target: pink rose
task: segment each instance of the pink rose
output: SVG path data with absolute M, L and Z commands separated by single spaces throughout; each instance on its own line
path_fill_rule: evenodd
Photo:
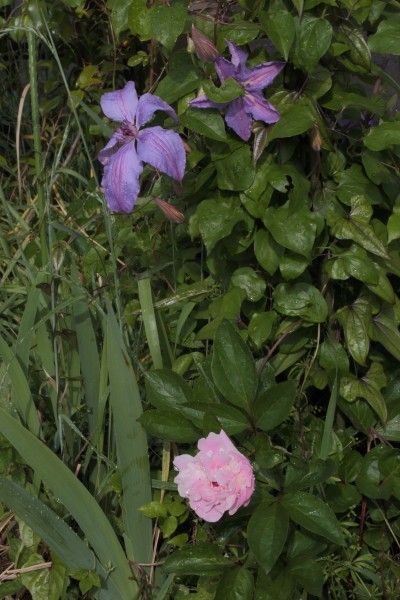
M 199 517 L 209 522 L 217 522 L 227 510 L 231 516 L 242 506 L 247 506 L 254 491 L 254 476 L 251 464 L 248 459 L 237 450 L 225 432 L 221 430 L 219 434 L 211 433 L 205 438 L 201 438 L 197 444 L 199 451 L 194 457 L 186 454 L 181 455 L 176 457 L 173 464 L 179 472 L 174 481 L 177 485 L 180 496 L 188 499 L 190 506 Z

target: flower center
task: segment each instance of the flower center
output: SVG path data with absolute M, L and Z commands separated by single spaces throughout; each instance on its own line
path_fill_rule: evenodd
M 138 129 L 131 123 L 127 121 L 123 121 L 121 128 L 121 131 L 124 137 L 136 138 L 134 137 L 136 137 L 138 133 Z
M 211 482 L 211 483 L 214 488 L 216 487 L 220 487 L 219 486 L 218 482 L 214 481 Z

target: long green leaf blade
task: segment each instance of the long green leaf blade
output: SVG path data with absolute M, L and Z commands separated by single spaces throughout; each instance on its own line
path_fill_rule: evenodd
M 112 527 L 102 510 L 88 490 L 84 486 L 54 453 L 10 415 L 4 409 L 0 408 L 0 433 L 6 437 L 19 453 L 27 464 L 46 482 L 49 488 L 60 500 L 69 511 L 84 533 L 103 566 L 113 565 L 109 577 L 118 589 L 121 600 L 133 600 L 137 598 L 138 589 L 136 583 L 132 581 L 132 574 L 127 559 Z
M 144 430 L 137 420 L 142 414 L 141 400 L 135 376 L 128 356 L 124 347 L 121 333 L 114 313 L 109 305 L 106 321 L 107 331 L 107 344 L 110 391 L 110 398 L 113 414 L 113 420 L 119 470 L 121 474 L 123 493 L 123 516 L 126 534 L 128 539 L 128 554 L 132 560 L 145 563 L 151 561 L 152 539 L 151 521 L 140 512 L 139 508 L 151 500 L 151 483 L 148 453 L 147 438 Z

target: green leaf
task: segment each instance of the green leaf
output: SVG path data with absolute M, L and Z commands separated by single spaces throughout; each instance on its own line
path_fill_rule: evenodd
M 337 197 L 344 203 L 350 205 L 353 198 L 359 197 L 364 198 L 365 204 L 379 204 L 383 201 L 378 187 L 373 184 L 364 174 L 360 165 L 354 165 L 340 173 L 338 178 L 339 184 L 337 190 Z
M 185 25 L 187 14 L 187 3 L 183 0 L 174 0 L 173 4 L 163 5 L 156 5 L 148 10 L 149 26 L 149 33 L 150 37 L 158 41 L 169 50 L 172 50 L 178 37 L 182 32 Z
M 387 252 L 385 246 L 377 236 L 369 223 L 373 211 L 364 196 L 354 196 L 351 200 L 351 209 L 350 214 L 345 217 L 339 216 L 331 213 L 328 218 L 334 236 L 339 239 L 352 240 L 356 242 L 370 252 L 382 258 L 388 258 Z
M 252 225 L 252 220 L 246 213 L 241 206 L 240 201 L 236 196 L 231 198 L 211 199 L 204 200 L 200 203 L 197 209 L 196 215 L 198 220 L 198 226 L 208 252 L 212 251 L 218 241 L 229 236 L 236 225 L 242 222 L 250 230 Z
M 322 596 L 322 589 L 324 582 L 324 573 L 320 564 L 314 559 L 299 557 L 298 559 L 292 560 L 288 563 L 288 570 L 291 576 L 296 581 L 311 595 L 321 598 Z
M 155 93 L 165 100 L 166 102 L 170 104 L 197 89 L 199 81 L 197 73 L 193 65 L 188 60 L 188 56 L 185 50 L 178 52 L 174 52 L 169 62 L 169 66 L 168 74 L 161 81 L 158 85 Z
M 85 487 L 54 453 L 5 411 L 0 407 L 0 433 L 9 440 L 27 464 L 36 471 L 39 477 L 45 481 L 52 492 L 67 509 L 83 531 L 103 566 L 107 565 L 112 562 L 114 569 L 103 584 L 110 587 L 121 600 L 130 600 L 137 597 L 137 584 L 131 578 L 131 569 L 113 528 L 95 499 Z
M 181 124 L 192 131 L 211 139 L 218 141 L 226 141 L 227 138 L 223 119 L 219 113 L 214 111 L 206 111 L 193 108 L 189 108 L 180 118 Z
M 311 107 L 310 102 L 308 98 L 300 98 L 300 99 L 280 109 L 281 117 L 279 121 L 272 126 L 268 136 L 269 141 L 276 139 L 287 138 L 296 136 L 306 132 L 312 128 L 316 119 L 315 114 Z
M 255 414 L 256 426 L 260 429 L 267 432 L 275 428 L 288 418 L 294 403 L 296 396 L 297 387 L 295 382 L 291 380 L 273 385 L 258 397 L 256 401 L 254 410 Z
M 221 157 L 217 155 L 212 155 L 217 171 L 217 175 L 218 187 L 223 190 L 239 191 L 244 190 L 250 187 L 254 179 L 255 171 L 252 159 L 250 146 L 242 143 L 239 147 L 228 154 Z
M 343 347 L 339 342 L 332 338 L 329 338 L 321 344 L 319 351 L 319 364 L 325 369 L 333 372 L 346 373 L 349 371 L 349 362 L 348 357 Z
M 256 233 L 254 240 L 254 252 L 258 262 L 265 271 L 272 275 L 275 273 L 279 265 L 279 256 L 277 252 L 279 248 L 267 231 L 263 229 L 259 229 Z
M 377 126 L 372 128 L 364 138 L 364 143 L 367 148 L 374 151 L 379 151 L 387 149 L 400 144 L 400 120 L 396 120 L 398 121 L 384 122 Z
M 400 17 L 391 15 L 391 17 L 382 21 L 381 22 L 378 27 L 377 32 L 368 38 L 368 44 L 371 51 L 380 54 L 387 54 L 400 55 Z
M 395 212 L 389 217 L 387 225 L 388 235 L 388 243 L 395 240 L 400 238 L 400 214 L 399 212 Z
M 397 325 L 394 319 L 394 315 L 389 311 L 384 310 L 372 318 L 372 326 L 370 332 L 371 339 L 378 342 L 383 345 L 386 350 L 400 362 L 400 333 Z
M 107 356 L 112 414 L 118 466 L 122 481 L 122 496 L 123 520 L 126 538 L 129 540 L 128 555 L 130 559 L 145 562 L 151 559 L 152 544 L 151 539 L 151 523 L 139 511 L 139 507 L 151 500 L 151 482 L 147 440 L 146 435 L 138 420 L 142 412 L 142 407 L 140 395 L 134 372 L 131 365 L 116 318 L 109 302 L 106 323 Z
M 370 259 L 365 250 L 354 244 L 349 251 L 342 252 L 337 258 L 327 261 L 325 266 L 326 270 L 333 279 L 346 280 L 351 276 L 367 284 L 377 285 L 379 281 L 379 267 Z
M 152 501 L 140 507 L 139 509 L 146 517 L 150 518 L 167 517 L 168 515 L 168 511 L 165 504 L 158 501 Z
M 206 429 L 205 424 L 210 417 L 218 424 L 219 428 L 224 430 L 228 435 L 235 435 L 249 428 L 249 422 L 242 412 L 229 405 L 219 403 L 195 402 L 181 407 L 182 414 L 193 422 L 195 426 L 201 429 Z
M 216 597 L 220 600 L 253 600 L 254 586 L 254 578 L 252 572 L 244 567 L 236 567 L 224 571 L 216 592 Z
M 230 102 L 244 94 L 244 90 L 242 86 L 234 79 L 229 77 L 224 81 L 222 82 L 220 87 L 215 86 L 211 80 L 206 80 L 202 82 L 202 86 L 205 96 L 210 100 L 214 102 L 221 103 L 226 103 Z
M 70 527 L 57 515 L 37 498 L 13 481 L 0 476 L 0 501 L 10 508 L 22 520 L 58 555 L 69 569 L 77 570 L 79 569 L 90 570 L 94 568 L 96 563 L 94 554 Z
M 191 391 L 189 387 L 182 377 L 173 371 L 165 369 L 147 371 L 145 375 L 146 383 L 147 397 L 151 404 L 157 408 L 163 409 L 180 410 L 180 406 L 191 401 Z
M 307 72 L 312 71 L 317 65 L 321 57 L 326 53 L 330 46 L 333 34 L 333 30 L 330 22 L 323 18 L 314 17 L 306 13 L 301 20 L 298 30 L 296 43 L 295 60 L 296 64 L 302 68 Z
M 387 420 L 387 410 L 385 402 L 380 390 L 386 385 L 386 378 L 382 366 L 378 363 L 373 363 L 365 376 L 359 379 L 350 374 L 341 378 L 340 387 L 340 393 L 347 401 L 352 402 L 360 398 L 365 399 L 384 424 Z
M 367 110 L 376 114 L 381 115 L 384 113 L 386 104 L 385 100 L 378 96 L 366 97 L 361 90 L 357 93 L 356 91 L 349 91 L 336 84 L 329 94 L 327 99 L 322 101 L 322 106 L 331 110 L 339 112 L 349 107 L 353 107 L 362 110 Z
M 326 538 L 335 544 L 344 546 L 344 539 L 339 524 L 334 513 L 330 507 L 319 498 L 309 493 L 297 491 L 285 494 L 282 499 L 282 503 L 288 512 L 291 519 L 296 523 L 311 532 Z
M 129 28 L 128 19 L 131 3 L 129 0 L 122 1 L 120 0 L 107 0 L 107 7 L 111 12 L 111 22 L 115 32 L 117 36 L 124 30 Z
M 249 301 L 256 302 L 265 296 L 266 284 L 265 280 L 250 267 L 241 267 L 236 269 L 232 275 L 231 280 L 232 285 L 244 290 Z
M 224 556 L 214 544 L 199 543 L 195 545 L 185 547 L 169 556 L 166 560 L 163 566 L 163 570 L 167 573 L 174 573 L 177 575 L 202 575 L 207 576 L 219 574 L 223 569 L 232 566 L 232 561 Z
M 368 334 L 371 321 L 371 308 L 367 300 L 359 298 L 351 305 L 344 307 L 337 312 L 338 319 L 343 328 L 347 347 L 354 360 L 363 366 L 369 351 L 369 336 Z
M 218 47 L 225 45 L 227 40 L 231 41 L 240 46 L 246 44 L 253 40 L 258 36 L 260 30 L 259 25 L 248 20 L 235 19 L 232 23 L 226 24 L 220 24 L 218 28 Z
M 274 326 L 277 320 L 277 314 L 273 311 L 269 311 L 261 313 L 253 313 L 250 322 L 248 326 L 248 333 L 250 337 L 257 347 L 257 348 L 261 348 L 263 344 L 270 336 L 272 332 Z
M 218 389 L 227 400 L 233 404 L 242 408 L 249 410 L 254 399 L 257 385 L 257 380 L 254 362 L 251 354 L 248 348 L 233 326 L 229 321 L 223 321 L 219 327 L 215 337 L 211 368 L 214 381 Z
M 259 19 L 264 30 L 274 45 L 286 61 L 288 60 L 290 50 L 294 41 L 296 32 L 295 21 L 293 17 L 281 0 L 275 0 L 270 6 L 268 11 L 260 13 Z
M 267 574 L 270 571 L 278 559 L 284 547 L 288 533 L 289 525 L 289 521 L 287 512 L 283 506 L 278 502 L 269 503 L 263 502 L 257 508 L 252 515 L 249 521 L 247 531 L 247 538 L 249 546 L 257 561 Z
M 297 210 L 293 210 L 292 203 L 289 201 L 282 206 L 276 208 L 272 207 L 268 208 L 265 212 L 263 220 L 265 226 L 277 242 L 284 247 L 305 257 L 309 257 L 314 244 L 317 231 L 316 221 L 312 213 L 304 207 Z
M 278 284 L 275 289 L 273 294 L 274 300 L 274 309 L 278 312 L 288 316 L 295 316 L 300 317 L 309 322 L 314 323 L 320 323 L 326 320 L 328 313 L 328 308 L 325 300 L 321 293 L 317 288 L 305 283 L 297 283 L 293 284 Z
M 195 428 L 193 424 L 181 414 L 165 409 L 159 409 L 155 410 L 148 410 L 143 413 L 139 420 L 140 423 L 149 434 L 161 439 L 178 443 L 190 443 L 198 440 L 200 436 L 199 430 Z

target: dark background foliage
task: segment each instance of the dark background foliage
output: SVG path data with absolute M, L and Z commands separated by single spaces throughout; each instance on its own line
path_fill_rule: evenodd
M 398 443 L 400 439 L 399 165 L 400 123 L 398 116 L 400 25 L 400 2 L 375 0 L 199 0 L 21 1 L 1 0 L 0 182 L 1 218 L 0 410 L 0 545 L 0 597 L 71 598 L 75 597 L 273 600 L 397 598 L 399 583 L 400 479 Z M 145 168 L 139 202 L 131 215 L 109 215 L 99 187 L 100 169 L 95 157 L 112 131 L 99 109 L 100 94 L 123 85 L 133 79 L 140 93 L 152 91 L 174 106 L 179 116 L 178 129 L 187 146 L 187 173 L 181 186 Z M 193 450 L 197 438 L 222 427 L 254 464 L 258 488 L 249 507 L 213 526 L 198 521 L 176 494 L 170 462 L 174 453 Z M 189 36 L 192 24 L 208 36 L 225 56 L 227 39 L 248 49 L 253 66 L 267 60 L 284 60 L 287 66 L 265 95 L 282 113 L 274 126 L 255 123 L 250 141 L 244 144 L 225 124 L 220 112 L 187 107 L 203 86 L 217 85 L 212 64 L 199 60 Z M 160 196 L 186 215 L 183 224 L 170 224 L 151 199 Z M 23 568 L 52 562 L 46 567 L 26 573 Z M 146 461 L 147 447 L 142 428 L 148 432 L 150 465 Z

